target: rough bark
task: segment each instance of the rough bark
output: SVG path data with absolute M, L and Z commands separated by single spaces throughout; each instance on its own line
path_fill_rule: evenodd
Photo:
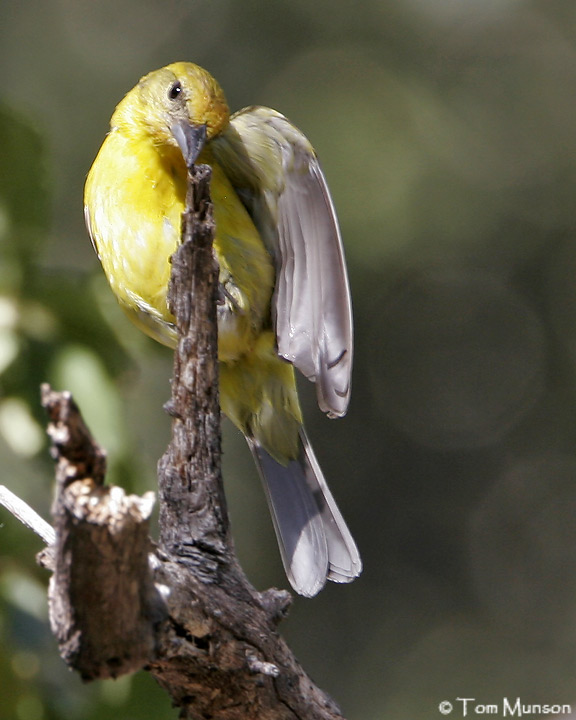
M 52 452 L 56 460 L 56 491 L 53 514 L 56 537 L 50 559 L 53 569 L 49 592 L 49 604 L 51 627 L 58 641 L 61 655 L 67 664 L 79 672 L 84 679 L 115 677 L 141 668 L 148 660 L 156 647 L 156 627 L 163 614 L 163 607 L 152 579 L 148 559 L 151 546 L 147 524 L 155 500 L 150 492 L 143 497 L 127 496 L 121 488 L 105 486 L 105 453 L 93 440 L 70 394 L 53 392 L 49 386 L 42 386 L 42 401 L 50 416 L 48 433 L 52 441 Z
M 43 389 L 43 401 L 49 413 L 53 455 L 56 461 L 57 496 L 53 506 L 56 538 L 46 565 L 55 565 L 50 590 L 51 621 L 65 662 L 87 679 L 115 676 L 141 668 L 149 670 L 181 710 L 181 717 L 193 720 L 335 720 L 342 717 L 334 702 L 310 680 L 276 629 L 292 602 L 289 593 L 273 589 L 259 593 L 249 584 L 237 561 L 230 532 L 220 466 L 220 414 L 218 398 L 217 332 L 218 273 L 211 245 L 214 231 L 209 194 L 210 168 L 201 166 L 190 169 L 188 206 L 183 221 L 183 242 L 174 257 L 170 299 L 180 338 L 175 352 L 172 397 L 166 408 L 172 417 L 172 441 L 159 463 L 160 538 L 156 548 L 149 539 L 147 523 L 152 504 L 151 497 L 127 497 L 121 489 L 104 486 L 105 455 L 90 434 L 69 394 Z
M 291 598 L 285 591 L 271 590 L 259 594 L 247 581 L 237 561 L 230 533 L 220 466 L 220 414 L 218 393 L 217 334 L 218 271 L 212 250 L 213 226 L 209 193 L 209 167 L 200 166 L 191 170 L 188 210 L 183 220 L 183 243 L 173 259 L 171 310 L 177 319 L 179 342 L 175 357 L 172 398 L 168 408 L 173 417 L 173 440 L 159 464 L 160 548 L 163 557 L 155 577 L 171 591 L 165 596 L 170 618 L 158 658 L 150 664 L 150 670 L 183 711 L 183 717 L 226 720 L 321 719 L 341 717 L 333 702 L 310 681 L 275 628 L 287 611 Z

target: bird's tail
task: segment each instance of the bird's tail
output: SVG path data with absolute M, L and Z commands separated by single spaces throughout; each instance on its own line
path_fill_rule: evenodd
M 295 591 L 304 596 L 311 597 L 317 594 L 324 585 L 327 579 L 336 582 L 350 582 L 360 574 L 362 566 L 358 550 L 325 480 L 305 432 L 301 428 L 299 438 L 299 457 L 285 465 L 278 462 L 253 438 L 248 441 L 262 477 L 287 577 Z

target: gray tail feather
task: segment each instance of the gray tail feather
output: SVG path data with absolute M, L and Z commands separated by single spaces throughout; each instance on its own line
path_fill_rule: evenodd
M 312 597 L 321 590 L 327 579 L 336 582 L 350 582 L 360 574 L 362 566 L 358 550 L 325 480 L 306 435 L 302 428 L 300 429 L 300 457 L 285 466 L 276 461 L 255 439 L 247 438 L 259 469 L 266 492 L 286 574 L 294 590 L 303 596 Z

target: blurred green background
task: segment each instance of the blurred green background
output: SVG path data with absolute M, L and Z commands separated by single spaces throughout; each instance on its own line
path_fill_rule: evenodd
M 347 587 L 329 586 L 313 601 L 298 599 L 281 630 L 312 677 L 338 701 L 349 720 L 416 720 L 440 717 L 439 702 L 467 696 L 485 704 L 520 696 L 525 703 L 576 703 L 576 75 L 576 3 L 569 0 L 367 0 L 282 0 L 1 0 L 0 11 L 0 480 L 48 517 L 53 473 L 44 437 L 39 382 L 73 391 L 98 439 L 110 453 L 110 480 L 138 493 L 155 487 L 155 465 L 168 439 L 169 420 L 161 408 L 169 393 L 172 354 L 138 334 L 122 315 L 106 285 L 82 223 L 83 180 L 105 134 L 115 103 L 147 72 L 174 60 L 192 60 L 208 68 L 222 84 L 232 109 L 262 103 L 282 111 L 308 135 L 320 155 L 340 217 L 350 272 L 356 320 L 356 359 L 352 406 L 345 420 L 329 421 L 316 409 L 313 389 L 302 383 L 307 426 L 320 461 L 362 551 L 366 568 L 360 580 Z M 41 542 L 0 508 L 0 718 L 8 720 L 143 720 L 178 717 L 168 700 L 147 674 L 85 686 L 64 667 L 48 627 L 45 596 L 48 574 L 34 565 Z M 236 543 L 246 572 L 257 587 L 286 586 L 268 514 L 252 461 L 241 437 L 225 426 L 225 476 Z

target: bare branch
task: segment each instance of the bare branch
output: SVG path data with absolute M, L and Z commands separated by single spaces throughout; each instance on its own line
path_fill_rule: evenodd
M 152 581 L 148 558 L 151 547 L 149 537 L 149 520 L 154 502 L 151 492 L 142 497 L 127 496 L 121 488 L 104 486 L 105 453 L 93 440 L 70 394 L 53 392 L 47 385 L 42 387 L 43 402 L 52 420 L 48 430 L 52 442 L 52 454 L 57 462 L 57 490 L 53 510 L 56 534 L 54 549 L 54 574 L 50 582 L 49 601 L 51 627 L 58 640 L 63 659 L 85 679 L 113 677 L 142 668 L 153 655 L 156 643 L 155 628 L 162 616 L 162 603 Z
M 182 244 L 172 258 L 172 274 L 169 295 L 169 306 L 177 321 L 179 342 L 174 358 L 172 397 L 167 409 L 173 417 L 171 442 L 159 465 L 160 546 L 168 552 L 183 557 L 201 547 L 209 547 L 215 556 L 221 554 L 230 543 L 228 518 L 220 465 L 220 412 L 218 387 L 217 336 L 216 310 L 218 294 L 218 268 L 212 249 L 214 226 L 209 190 L 211 171 L 207 165 L 190 168 L 186 211 L 183 216 Z
M 183 242 L 173 258 L 171 309 L 177 320 L 179 341 L 175 355 L 171 402 L 166 406 L 172 417 L 172 439 L 159 464 L 160 541 L 154 553 L 148 535 L 148 520 L 153 503 L 149 493 L 142 498 L 126 496 L 122 489 L 104 486 L 105 453 L 93 440 L 68 392 L 58 394 L 43 386 L 43 402 L 51 418 L 49 429 L 56 466 L 57 492 L 53 508 L 55 522 L 54 571 L 49 594 L 51 622 L 64 660 L 86 679 L 114 676 L 146 666 L 189 720 L 342 720 L 334 702 L 311 682 L 277 631 L 277 623 L 286 615 L 291 601 L 289 593 L 273 589 L 258 593 L 246 579 L 235 556 L 226 507 L 220 465 L 220 416 L 218 390 L 217 331 L 218 271 L 211 246 L 214 232 L 209 194 L 210 169 L 202 166 L 190 169 L 188 207 L 183 220 Z
M 55 540 L 55 533 L 53 528 L 34 510 L 26 503 L 4 486 L 0 484 L 0 503 L 22 523 L 42 538 L 46 545 L 52 545 Z
M 156 581 L 171 589 L 166 598 L 172 630 L 165 635 L 157 659 L 150 664 L 151 671 L 181 709 L 183 718 L 212 718 L 216 720 L 332 720 L 342 717 L 334 703 L 308 678 L 275 628 L 287 612 L 291 599 L 288 593 L 273 589 L 259 594 L 247 581 L 237 561 L 229 528 L 220 464 L 220 414 L 218 396 L 217 331 L 218 272 L 211 247 L 214 231 L 209 194 L 210 169 L 204 166 L 190 169 L 187 211 L 184 216 L 182 245 L 174 255 L 170 295 L 171 309 L 177 320 L 179 343 L 175 354 L 172 398 L 167 408 L 173 417 L 172 440 L 159 464 L 160 544 L 163 560 L 156 572 Z

